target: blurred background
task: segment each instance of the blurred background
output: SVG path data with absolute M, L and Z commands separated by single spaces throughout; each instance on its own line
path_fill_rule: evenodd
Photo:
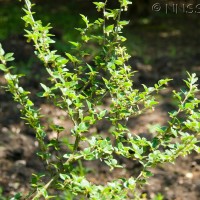
M 129 62 L 133 70 L 138 71 L 134 80 L 136 86 L 140 87 L 141 84 L 153 85 L 157 80 L 166 77 L 175 79 L 170 84 L 168 90 L 159 97 L 162 103 L 158 107 L 153 114 L 134 119 L 129 123 L 131 130 L 144 135 L 151 132 L 149 125 L 162 124 L 167 119 L 167 112 L 174 108 L 174 103 L 171 98 L 170 93 L 173 89 L 182 88 L 183 84 L 182 79 L 186 77 L 186 71 L 193 72 L 200 74 L 200 1 L 196 0 L 187 0 L 183 1 L 179 0 L 168 1 L 160 0 L 134 0 L 128 11 L 121 16 L 130 22 L 123 32 L 127 40 L 125 44 L 131 57 Z M 30 177 L 32 172 L 41 172 L 44 168 L 35 154 L 37 150 L 37 144 L 35 143 L 33 131 L 26 126 L 20 118 L 19 105 L 13 102 L 11 95 L 7 93 L 1 87 L 0 92 L 0 190 L 3 196 L 0 195 L 0 200 L 5 196 L 9 196 L 18 191 L 25 192 L 28 190 Z M 23 0 L 22 2 L 10 0 L 0 0 L 0 42 L 6 51 L 15 53 L 15 60 L 12 64 L 16 66 L 15 72 L 25 74 L 28 76 L 22 79 L 22 85 L 32 92 L 32 98 L 36 103 L 36 105 L 41 106 L 45 114 L 49 115 L 49 120 L 63 120 L 58 117 L 63 114 L 60 110 L 56 110 L 50 103 L 38 98 L 35 94 L 41 89 L 39 84 L 45 77 L 46 73 L 40 61 L 35 57 L 32 45 L 26 42 L 24 35 L 24 24 L 21 18 L 24 14 L 22 10 Z M 34 10 L 37 13 L 34 18 L 41 19 L 45 24 L 51 23 L 56 42 L 53 47 L 61 54 L 70 50 L 69 41 L 75 41 L 80 40 L 79 33 L 74 28 L 84 26 L 79 13 L 86 15 L 89 19 L 94 20 L 99 16 L 91 0 L 43 0 L 37 0 Z M 156 194 L 161 193 L 160 199 L 170 199 L 183 200 L 185 199 L 196 200 L 200 199 L 200 156 L 195 154 L 185 158 L 179 159 L 176 166 L 169 165 L 166 167 L 160 166 L 155 172 L 155 177 L 150 180 L 150 184 L 145 188 L 143 198 L 152 199 Z M 107 173 L 103 167 L 96 163 L 96 167 L 99 169 L 93 177 L 101 177 L 102 184 Z M 125 175 L 131 175 L 135 165 L 131 163 L 127 163 L 128 168 Z M 109 7 L 115 8 L 117 0 L 109 0 Z M 0 71 L 0 85 L 4 87 L 5 81 Z M 95 52 L 97 47 L 89 43 L 89 47 Z M 101 124 L 96 128 L 102 130 Z M 72 125 L 68 122 L 68 129 Z

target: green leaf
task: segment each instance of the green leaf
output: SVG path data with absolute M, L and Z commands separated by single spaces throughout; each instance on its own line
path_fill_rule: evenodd
M 80 186 L 85 188 L 86 187 L 90 187 L 90 183 L 85 179 L 83 179 L 80 184 L 82 185 Z
M 129 23 L 129 21 L 124 21 L 126 20 L 122 21 L 119 21 L 119 25 L 122 26 L 128 25 Z
M 20 200 L 22 198 L 22 194 L 20 193 L 16 193 L 18 194 L 14 194 L 16 195 L 9 200 Z
M 88 127 L 88 126 L 85 122 L 81 122 L 78 127 L 80 132 L 84 132 L 87 131 Z
M 110 25 L 105 28 L 105 32 L 108 36 L 113 30 L 114 28 L 114 25 Z
M 159 145 L 159 140 L 156 136 L 154 139 L 153 137 L 152 143 L 152 147 L 155 148 Z
M 5 52 L 2 47 L 1 42 L 0 45 L 0 56 L 2 56 L 6 53 Z
M 52 124 L 51 126 L 50 124 L 50 128 L 55 131 L 57 132 L 61 132 L 65 130 L 64 127 L 57 125 Z
M 105 7 L 105 3 L 103 2 L 93 2 L 93 4 L 95 4 L 98 12 L 102 11 L 100 10 L 103 9 Z
M 68 42 L 71 43 L 73 46 L 78 47 L 80 46 L 80 43 L 76 42 L 70 41 Z
M 33 106 L 34 105 L 32 101 L 28 99 L 27 102 L 28 107 L 29 106 Z
M 76 57 L 68 53 L 65 53 L 68 58 L 69 58 L 72 63 L 74 63 L 78 61 Z
M 185 106 L 186 109 L 194 109 L 195 105 L 196 104 L 190 103 L 186 103 Z
M 68 175 L 64 174 L 59 174 L 59 175 L 62 180 L 66 180 L 68 177 Z
M 9 71 L 8 70 L 5 65 L 1 64 L 0 65 L 0 70 L 4 71 L 5 72 Z
M 80 15 L 88 28 L 89 25 L 89 21 L 87 17 L 85 15 L 81 14 Z
M 106 115 L 107 110 L 104 110 L 100 112 L 99 117 L 102 118 Z
M 7 53 L 5 56 L 5 60 L 8 61 L 13 61 L 14 59 L 14 57 L 11 57 L 15 54 L 13 53 Z
M 40 84 L 45 91 L 45 92 L 49 92 L 50 90 L 51 89 L 42 83 L 40 83 Z
M 153 173 L 147 170 L 145 171 L 143 171 L 143 176 L 145 177 L 149 177 L 153 176 Z

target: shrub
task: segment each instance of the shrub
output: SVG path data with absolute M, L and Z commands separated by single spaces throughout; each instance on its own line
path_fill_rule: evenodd
M 8 63 L 14 59 L 12 53 L 5 53 L 0 45 L 0 69 L 4 71 L 7 82 L 7 90 L 12 93 L 15 101 L 21 104 L 21 110 L 22 118 L 35 130 L 36 138 L 39 143 L 40 150 L 38 154 L 46 165 L 45 175 L 32 175 L 32 191 L 22 199 L 54 198 L 49 194 L 50 188 L 60 191 L 66 191 L 69 199 L 75 197 L 94 200 L 115 199 L 129 199 L 129 194 L 136 194 L 136 189 L 145 184 L 152 175 L 151 168 L 163 163 L 174 162 L 177 157 L 187 155 L 193 151 L 200 152 L 200 148 L 197 143 L 200 130 L 199 100 L 196 95 L 199 91 L 196 83 L 198 79 L 195 74 L 188 74 L 188 79 L 184 80 L 187 90 L 173 91 L 174 97 L 178 103 L 177 110 L 169 113 L 170 119 L 167 126 L 156 128 L 153 139 L 148 139 L 131 133 L 127 126 L 127 122 L 131 117 L 135 117 L 153 108 L 157 104 L 156 95 L 166 87 L 170 79 L 162 79 L 152 87 L 143 86 L 143 90 L 135 89 L 132 79 L 134 73 L 128 64 L 129 55 L 123 42 L 127 39 L 121 35 L 123 27 L 129 23 L 121 19 L 121 15 L 131 2 L 127 0 L 118 0 L 119 9 L 107 9 L 107 2 L 94 2 L 97 11 L 103 13 L 101 17 L 92 22 L 85 16 L 81 14 L 85 27 L 76 29 L 80 32 L 81 41 L 69 41 L 73 47 L 73 54 L 67 52 L 63 57 L 49 46 L 54 42 L 49 31 L 51 28 L 49 24 L 44 26 L 40 20 L 35 20 L 30 0 L 25 0 L 24 14 L 22 18 L 26 24 L 26 36 L 28 41 L 32 41 L 37 56 L 44 64 L 49 76 L 50 85 L 41 84 L 43 90 L 38 97 L 47 98 L 56 106 L 67 112 L 74 125 L 71 131 L 74 141 L 73 145 L 62 143 L 59 134 L 65 129 L 57 124 L 51 124 L 51 129 L 57 132 L 57 137 L 48 141 L 45 127 L 41 123 L 42 116 L 39 109 L 35 107 L 29 96 L 30 92 L 23 89 L 19 83 L 20 75 L 12 74 L 12 68 Z M 84 174 L 73 165 L 77 163 L 82 166 L 81 161 L 101 160 L 112 169 L 125 167 L 117 162 L 116 156 L 121 156 L 131 160 L 137 160 L 142 166 L 140 173 L 135 177 L 117 179 L 104 185 L 97 185 L 87 180 Z M 106 138 L 90 131 L 92 126 L 102 119 L 110 121 L 112 125 L 110 136 Z M 99 49 L 94 55 L 87 49 L 87 43 L 94 43 Z M 106 108 L 102 106 L 105 98 L 110 98 L 110 103 Z M 92 62 L 87 63 L 85 57 L 92 54 Z M 66 144 L 68 151 L 62 154 L 62 148 Z M 17 194 L 13 199 L 20 199 L 21 195 Z M 79 148 L 80 143 L 84 143 L 85 148 Z M 50 177 L 48 181 L 42 177 Z M 56 161 L 52 157 L 56 155 Z

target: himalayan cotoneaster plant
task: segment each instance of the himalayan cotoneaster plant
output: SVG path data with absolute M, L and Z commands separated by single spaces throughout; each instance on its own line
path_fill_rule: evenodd
M 70 45 L 74 47 L 71 52 L 67 52 L 62 56 L 58 54 L 51 44 L 55 42 L 50 31 L 50 24 L 43 25 L 41 21 L 35 19 L 32 9 L 34 5 L 29 0 L 25 0 L 24 10 L 25 14 L 22 18 L 25 23 L 25 36 L 35 49 L 34 53 L 43 64 L 48 74 L 48 80 L 41 83 L 42 90 L 38 94 L 37 98 L 45 98 L 57 107 L 67 112 L 68 118 L 74 123 L 69 135 L 73 138 L 73 144 L 64 142 L 60 135 L 66 128 L 53 123 L 49 124 L 52 130 L 58 134 L 55 138 L 48 139 L 47 128 L 42 122 L 43 117 L 40 110 L 30 98 L 30 92 L 21 87 L 19 80 L 22 75 L 13 74 L 10 61 L 14 60 L 13 53 L 5 53 L 2 46 L 0 46 L 0 68 L 4 73 L 7 82 L 6 90 L 12 93 L 14 100 L 21 105 L 21 118 L 34 129 L 35 137 L 39 144 L 38 155 L 46 166 L 43 175 L 33 174 L 30 192 L 29 194 L 17 194 L 11 199 L 61 199 L 62 193 L 67 193 L 66 199 L 117 200 L 138 198 L 136 191 L 147 182 L 149 177 L 153 175 L 150 170 L 160 164 L 172 163 L 180 156 L 185 156 L 194 151 L 200 152 L 199 142 L 200 126 L 199 100 L 196 94 L 199 92 L 196 75 L 188 73 L 188 77 L 185 81 L 185 90 L 173 91 L 174 98 L 177 103 L 177 110 L 169 112 L 169 119 L 166 126 L 157 126 L 151 140 L 131 132 L 127 126 L 128 120 L 132 117 L 136 117 L 151 109 L 153 112 L 154 106 L 159 103 L 156 99 L 158 93 L 165 89 L 170 79 L 161 79 L 150 88 L 142 84 L 143 89 L 137 89 L 133 82 L 134 73 L 128 63 L 130 57 L 123 43 L 126 39 L 122 34 L 123 27 L 129 22 L 121 19 L 122 13 L 127 11 L 130 0 L 117 0 L 117 8 L 108 9 L 108 0 L 101 2 L 93 2 L 100 17 L 93 21 L 81 14 L 84 26 L 76 29 L 80 32 L 80 39 L 76 41 L 70 41 Z M 88 180 L 85 173 L 80 173 L 84 168 L 84 163 L 99 160 L 113 170 L 117 168 L 125 168 L 125 164 L 119 164 L 117 157 L 123 157 L 131 161 L 135 160 L 141 164 L 140 172 L 134 177 L 115 179 L 105 184 L 98 185 Z M 92 128 L 101 120 L 108 121 L 113 125 L 108 134 L 97 134 Z M 95 52 L 91 52 L 87 44 L 92 44 L 97 47 Z M 104 106 L 105 99 L 109 99 L 108 105 Z M 88 61 L 87 57 L 92 58 Z

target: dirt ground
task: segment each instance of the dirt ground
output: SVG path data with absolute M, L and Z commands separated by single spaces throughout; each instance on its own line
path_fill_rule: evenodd
M 200 43 L 200 39 L 198 34 L 191 33 L 191 28 L 196 24 L 191 24 L 189 19 L 186 24 L 188 29 L 186 33 L 177 24 L 177 28 L 182 34 L 181 36 L 172 30 L 168 31 L 164 31 L 162 27 L 160 31 L 154 31 L 155 26 L 158 26 L 159 22 L 148 26 L 144 29 L 139 26 L 129 29 L 137 36 L 144 37 L 144 42 L 146 45 L 142 51 L 136 55 L 134 51 L 132 52 L 133 56 L 130 60 L 130 64 L 134 70 L 138 70 L 138 73 L 134 79 L 136 87 L 143 83 L 150 85 L 156 82 L 159 78 L 166 77 L 174 78 L 174 82 L 170 84 L 168 89 L 159 96 L 161 101 L 154 111 L 150 111 L 136 118 L 131 119 L 128 123 L 130 130 L 136 134 L 142 135 L 145 137 L 151 137 L 149 126 L 156 124 L 165 124 L 168 119 L 168 112 L 173 110 L 174 106 L 170 96 L 172 90 L 182 87 L 182 80 L 185 76 L 185 70 L 195 72 L 200 76 L 200 52 L 198 48 Z M 44 167 L 40 160 L 36 155 L 38 144 L 35 139 L 34 132 L 24 124 L 20 117 L 20 105 L 13 103 L 12 96 L 0 88 L 0 185 L 3 189 L 3 194 L 7 196 L 11 196 L 18 192 L 26 193 L 28 191 L 31 174 L 37 172 L 42 172 Z M 194 153 L 190 156 L 178 159 L 175 164 L 162 165 L 152 170 L 155 175 L 149 180 L 149 184 L 143 189 L 143 193 L 146 193 L 146 199 L 150 199 L 160 192 L 163 195 L 165 200 L 196 200 L 200 199 L 200 156 Z M 84 166 L 89 169 L 88 179 L 93 182 L 102 184 L 108 180 L 119 177 L 128 177 L 136 173 L 140 166 L 132 161 L 122 160 L 119 162 L 124 162 L 126 165 L 125 169 L 119 169 L 115 170 L 111 173 L 105 165 L 98 161 L 84 163 Z M 41 106 L 42 112 L 49 117 L 44 120 L 44 123 L 51 121 L 64 126 L 66 129 L 62 137 L 69 137 L 70 130 L 72 123 L 68 120 L 65 112 L 42 100 L 37 100 L 36 105 Z M 26 61 L 33 50 L 31 46 L 25 43 L 25 39 L 20 36 L 13 36 L 3 43 L 6 44 L 5 48 L 15 52 L 17 60 L 23 59 Z M 24 86 L 32 91 L 33 100 L 38 99 L 35 95 L 40 89 L 39 83 L 37 77 L 30 76 L 27 80 L 22 83 Z M 102 122 L 95 127 L 96 131 L 100 134 L 109 130 L 110 123 Z M 32 64 L 30 74 L 35 74 L 40 64 L 37 62 Z M 4 86 L 5 82 L 1 73 L 0 78 L 0 84 Z M 54 133 L 47 130 L 49 138 L 54 137 Z M 175 54 L 173 48 L 175 46 L 176 52 Z M 170 47 L 169 42 L 174 45 Z M 170 20 L 166 23 L 172 23 Z M 137 43 L 132 46 L 136 47 Z M 17 51 L 20 47 L 21 51 Z M 170 35 L 167 39 L 167 34 Z M 176 26 L 176 24 L 171 25 Z

